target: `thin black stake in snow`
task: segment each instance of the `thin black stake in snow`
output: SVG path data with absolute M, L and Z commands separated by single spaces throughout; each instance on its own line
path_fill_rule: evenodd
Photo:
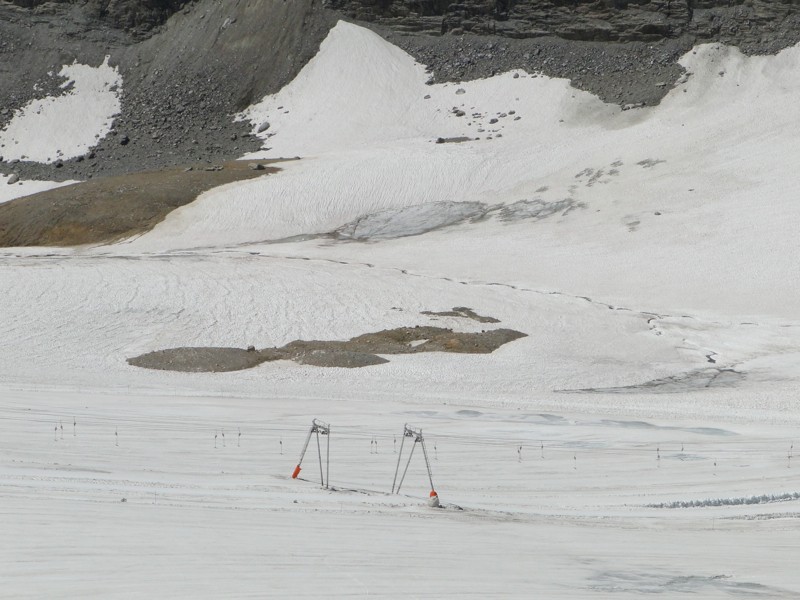
M 573 462 L 574 468 L 573 466 L 574 470 L 577 470 L 577 456 L 578 455 L 574 454 L 573 458 L 574 460 L 574 464 Z
M 54 428 L 54 441 L 58 442 L 58 425 L 56 424 Z
M 681 447 L 681 451 L 683 454 L 684 450 L 684 445 L 682 442 Z
M 76 420 L 74 416 L 73 421 L 73 437 L 76 437 Z
M 438 451 L 436 443 L 434 441 L 434 451 L 435 455 L 434 459 L 438 461 Z
M 518 462 L 522 462 L 522 452 L 523 446 L 521 445 L 517 447 L 518 458 Z
M 242 435 L 241 430 L 239 427 L 238 432 L 237 443 L 237 447 L 240 447 L 240 440 Z
M 657 467 L 660 468 L 661 464 L 661 458 L 660 451 L 660 447 L 657 446 Z
M 214 448 L 217 449 L 217 443 L 218 433 L 219 432 L 215 431 L 214 436 Z
M 298 462 L 292 475 L 293 480 L 297 478 L 301 470 L 301 465 L 309 445 L 312 435 L 316 435 L 321 481 L 321 487 L 329 488 L 330 445 L 330 425 L 313 418 L 311 427 L 308 433 Z M 326 471 L 323 473 L 323 465 L 321 449 L 320 435 L 327 437 L 326 458 Z
M 226 447 L 226 445 L 224 429 L 221 430 L 221 434 L 223 445 L 223 447 Z
M 393 445 L 393 453 L 397 453 L 396 435 L 394 436 Z
M 115 446 L 118 446 L 118 430 L 115 426 Z
M 60 429 L 60 439 L 63 440 L 64 438 L 64 433 L 63 422 L 60 421 L 59 423 Z
M 370 441 L 370 455 L 375 454 L 375 448 L 374 450 L 375 440 L 373 436 Z
M 283 455 L 283 449 L 282 442 L 282 438 L 279 439 L 280 451 L 280 455 Z
M 543 459 L 545 458 L 544 453 L 544 445 L 542 441 L 541 444 L 541 458 Z

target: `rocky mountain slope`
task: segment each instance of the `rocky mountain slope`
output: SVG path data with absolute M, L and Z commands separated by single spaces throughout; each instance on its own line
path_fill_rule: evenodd
M 46 165 L 24 159 L 2 162 L 3 150 L 0 146 L 0 173 L 50 180 L 80 179 L 200 161 L 214 162 L 235 158 L 262 146 L 245 124 L 234 122 L 232 115 L 291 81 L 317 50 L 333 24 L 340 18 L 361 20 L 429 67 L 432 81 L 458 81 L 484 77 L 515 68 L 570 79 L 574 87 L 595 93 L 606 101 L 624 105 L 657 104 L 683 72 L 676 60 L 697 42 L 716 40 L 739 46 L 748 53 L 771 53 L 795 43 L 800 37 L 797 3 L 756 0 L 731 4 L 715 0 L 682 0 L 635 3 L 628 0 L 566 3 L 554 0 L 203 0 L 0 0 L 0 130 L 7 126 L 16 111 L 33 99 L 64 94 L 69 89 L 59 71 L 73 62 L 97 66 L 107 57 L 121 77 L 121 109 L 109 134 L 87 155 Z
M 315 53 L 334 21 L 316 0 L 238 0 L 234 1 L 204 0 L 188 3 L 166 2 L 75 2 L 57 3 L 20 0 L 35 7 L 27 8 L 0 1 L 0 102 L 0 129 L 7 125 L 15 111 L 32 99 L 66 93 L 63 79 L 57 75 L 63 65 L 77 62 L 97 66 L 107 57 L 122 77 L 121 110 L 110 133 L 89 156 L 50 165 L 22 162 L 0 164 L 0 172 L 16 172 L 25 177 L 62 180 L 201 161 L 213 162 L 239 156 L 262 145 L 249 138 L 249 126 L 233 122 L 233 115 L 255 101 L 287 84 Z M 182 6 L 163 26 L 153 29 L 155 23 Z M 140 23 L 136 30 L 119 27 L 120 23 Z

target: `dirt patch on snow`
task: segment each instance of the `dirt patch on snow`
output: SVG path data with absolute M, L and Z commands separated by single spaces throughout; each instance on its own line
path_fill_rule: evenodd
M 127 361 L 131 364 L 147 368 L 186 372 L 205 372 L 209 371 L 218 372 L 236 371 L 254 367 L 265 361 L 259 352 L 236 348 L 196 347 L 186 347 L 153 352 Z
M 710 368 L 692 371 L 629 386 L 602 388 L 589 388 L 573 390 L 558 390 L 563 392 L 586 393 L 628 394 L 641 393 L 683 393 L 700 389 L 721 388 L 734 388 L 746 378 L 746 374 L 731 368 Z
M 346 341 L 294 341 L 280 348 L 255 349 L 221 348 L 208 347 L 198 348 L 178 348 L 156 351 L 128 359 L 128 363 L 134 366 L 152 369 L 188 372 L 226 372 L 252 368 L 266 362 L 277 360 L 292 360 L 298 363 L 323 367 L 357 368 L 389 362 L 382 355 L 413 354 L 423 352 L 440 352 L 482 354 L 490 353 L 507 343 L 526 336 L 526 334 L 508 329 L 499 329 L 473 333 L 461 333 L 443 328 L 417 326 L 365 334 Z
M 473 141 L 474 138 L 463 136 L 458 136 L 456 137 L 441 137 L 437 138 L 435 142 L 436 144 L 455 143 L 462 143 L 470 141 Z
M 161 221 L 174 209 L 192 202 L 202 193 L 218 186 L 261 176 L 279 171 L 264 161 L 250 162 L 234 161 L 218 165 L 196 165 L 192 167 L 172 168 L 97 179 L 53 189 L 0 204 L 0 247 L 39 246 L 71 246 L 111 242 L 148 231 Z
M 467 307 L 453 307 L 452 311 L 432 312 L 434 311 L 423 311 L 419 314 L 430 316 L 451 317 L 457 317 L 471 319 L 483 323 L 498 323 L 501 321 L 493 317 L 485 316 L 481 316 L 471 309 Z

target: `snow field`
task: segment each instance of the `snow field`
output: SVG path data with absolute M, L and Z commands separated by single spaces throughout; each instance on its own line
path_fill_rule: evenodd
M 268 257 L 243 253 L 146 256 L 135 260 L 123 255 L 6 259 L 0 267 L 0 290 L 5 299 L 5 350 L 0 375 L 7 382 L 87 386 L 107 377 L 121 385 L 157 387 L 183 382 L 200 390 L 251 392 L 263 387 L 264 377 L 297 390 L 315 383 L 338 393 L 356 385 L 368 390 L 416 394 L 425 387 L 429 394 L 445 393 L 490 398 L 495 394 L 521 402 L 533 391 L 548 393 L 555 389 L 583 388 L 593 384 L 624 385 L 663 376 L 705 361 L 700 353 L 681 357 L 670 344 L 648 334 L 647 318 L 637 315 L 616 315 L 581 300 L 520 293 L 486 286 L 467 287 L 457 282 L 419 277 L 367 266 Z M 478 332 L 488 326 L 464 319 L 424 316 L 422 310 L 444 311 L 463 304 L 501 320 L 501 325 L 530 334 L 491 355 L 438 355 L 398 356 L 376 370 L 326 370 L 283 363 L 263 365 L 253 372 L 201 376 L 151 372 L 129 368 L 124 359 L 153 350 L 181 346 L 281 346 L 296 339 L 346 339 L 361 334 L 400 326 L 433 325 Z M 37 357 L 46 346 L 51 364 L 42 374 Z M 640 356 L 635 362 L 626 358 L 633 347 Z
M 650 591 L 673 597 L 693 594 L 722 599 L 738 592 L 794 598 L 797 586 L 792 570 L 796 502 L 686 509 L 649 508 L 647 504 L 797 489 L 798 480 L 786 466 L 784 431 L 754 427 L 732 430 L 512 411 L 478 411 L 449 406 L 421 410 L 402 404 L 364 398 L 335 403 L 319 398 L 261 398 L 89 393 L 54 391 L 10 392 L 1 410 L 0 508 L 12 516 L 0 551 L 4 589 L 11 597 L 36 598 L 57 590 L 66 595 L 213 597 L 223 593 L 233 597 L 319 594 L 321 577 L 327 597 L 400 597 L 410 585 L 416 597 L 528 597 L 535 592 L 555 598 L 610 598 Z M 428 487 L 420 451 L 414 455 L 401 495 L 388 495 L 397 457 L 392 443 L 405 421 L 424 427 L 435 484 L 448 509 L 438 510 L 425 506 Z M 331 491 L 318 489 L 314 447 L 307 456 L 301 476 L 310 481 L 289 479 L 310 422 L 307 413 L 331 419 Z

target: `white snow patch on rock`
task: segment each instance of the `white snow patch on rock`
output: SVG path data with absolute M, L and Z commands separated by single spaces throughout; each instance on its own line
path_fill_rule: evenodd
M 66 90 L 62 95 L 34 100 L 16 111 L 8 126 L 0 134 L 0 153 L 6 161 L 16 159 L 45 163 L 51 163 L 76 157 L 85 153 L 109 133 L 115 116 L 120 110 L 120 88 L 122 80 L 117 68 L 110 66 L 107 59 L 98 67 L 75 63 L 64 66 L 59 74 L 68 80 L 61 86 Z

